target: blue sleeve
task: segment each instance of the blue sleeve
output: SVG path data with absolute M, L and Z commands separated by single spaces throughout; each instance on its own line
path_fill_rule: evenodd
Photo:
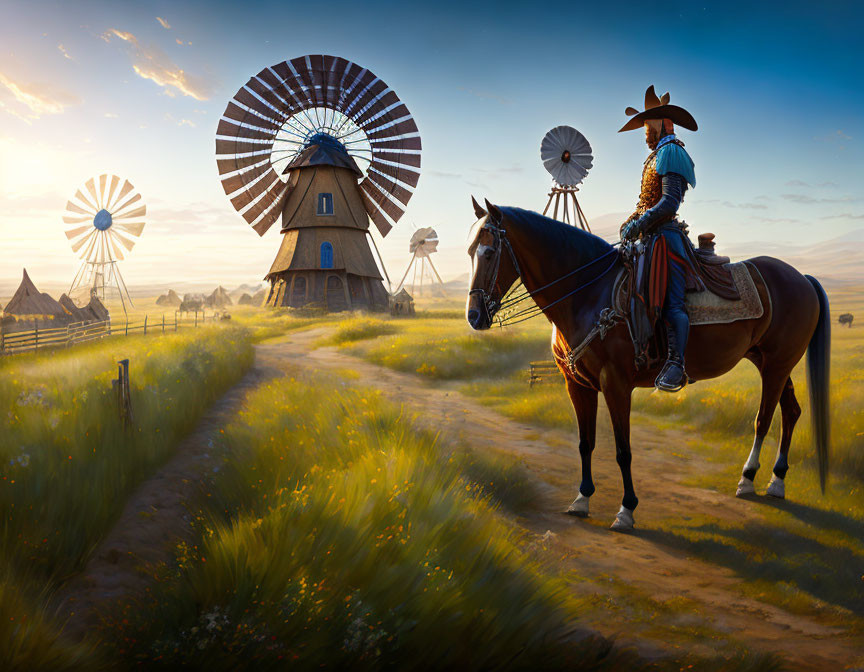
M 681 175 L 693 188 L 696 185 L 694 163 L 684 148 L 674 142 L 670 142 L 659 149 L 656 156 L 655 165 L 655 169 L 658 175 L 662 176 L 668 173 L 675 173 Z

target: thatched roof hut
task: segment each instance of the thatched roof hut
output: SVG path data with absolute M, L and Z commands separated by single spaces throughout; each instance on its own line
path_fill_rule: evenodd
M 394 295 L 390 295 L 390 311 L 392 315 L 411 315 L 415 314 L 414 299 L 403 287 L 401 291 Z
M 233 305 L 233 303 L 227 291 L 220 285 L 213 292 L 205 301 L 206 306 L 215 308 Z
M 43 320 L 55 320 L 65 322 L 69 321 L 70 314 L 62 305 L 47 294 L 39 292 L 27 273 L 26 269 L 24 269 L 21 283 L 12 298 L 6 306 L 3 312 L 3 317 L 12 317 L 16 320 L 24 321 Z
M 156 299 L 156 304 L 162 306 L 179 306 L 182 302 L 180 297 L 173 289 L 169 289 L 167 293 L 160 296 Z

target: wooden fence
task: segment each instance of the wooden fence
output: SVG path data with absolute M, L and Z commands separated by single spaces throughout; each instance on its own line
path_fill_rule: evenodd
M 74 345 L 113 336 L 125 336 L 136 333 L 149 334 L 176 331 L 181 328 L 196 327 L 219 320 L 222 313 L 207 315 L 203 312 L 199 313 L 189 314 L 182 318 L 176 312 L 171 316 L 161 315 L 154 319 L 147 315 L 137 322 L 108 320 L 99 322 L 75 323 L 61 327 L 49 328 L 41 328 L 37 326 L 31 330 L 5 333 L 0 329 L 0 355 L 7 355 L 52 348 L 67 348 Z
M 547 361 L 538 361 L 530 362 L 528 371 L 529 377 L 528 379 L 530 388 L 539 383 L 561 382 L 561 373 L 553 360 Z

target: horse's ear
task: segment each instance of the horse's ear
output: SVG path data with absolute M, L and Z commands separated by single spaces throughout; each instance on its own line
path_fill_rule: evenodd
M 486 208 L 493 222 L 500 222 L 502 218 L 502 214 L 500 209 L 494 205 L 489 202 L 487 198 L 486 200 L 485 198 Z
M 487 212 L 483 209 L 472 195 L 471 199 L 475 214 L 475 216 L 479 219 L 486 216 Z

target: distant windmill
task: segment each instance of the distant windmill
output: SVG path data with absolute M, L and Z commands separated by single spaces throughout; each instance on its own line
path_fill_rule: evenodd
M 141 234 L 145 224 L 146 206 L 142 203 L 140 194 L 128 180 L 122 180 L 117 175 L 102 175 L 88 180 L 67 203 L 63 221 L 68 225 L 76 225 L 65 232 L 74 252 L 84 260 L 70 287 L 69 296 L 84 302 L 94 295 L 104 301 L 106 297 L 106 290 L 117 291 L 125 313 L 127 304 L 133 305 L 118 266 L 118 261 L 124 259 L 124 247 L 127 255 Z
M 436 231 L 430 227 L 424 227 L 414 232 L 409 244 L 409 252 L 412 256 L 407 268 L 395 292 L 403 287 L 406 279 L 413 267 L 414 271 L 412 286 L 412 294 L 423 289 L 424 275 L 428 275 L 430 283 L 434 286 L 436 281 L 443 294 L 443 283 L 431 259 L 431 254 L 436 252 L 439 240 Z M 416 280 L 419 272 L 419 286 Z
M 593 163 L 592 148 L 584 135 L 573 127 L 563 125 L 551 129 L 544 137 L 541 144 L 541 158 L 547 170 L 553 177 L 553 184 L 546 207 L 543 214 L 547 214 L 554 200 L 553 219 L 559 219 L 559 204 L 561 207 L 561 221 L 574 225 L 578 223 L 581 228 L 590 231 L 589 225 L 576 197 L 578 186 L 586 176 Z

